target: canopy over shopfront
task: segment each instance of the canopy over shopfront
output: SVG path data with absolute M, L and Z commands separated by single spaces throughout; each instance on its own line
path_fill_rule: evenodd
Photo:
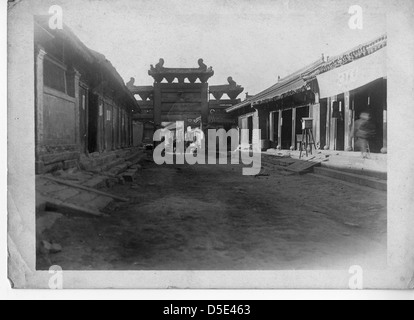
M 376 52 L 363 58 L 356 60 L 351 63 L 319 75 L 317 77 L 320 93 L 320 98 L 322 99 L 334 96 L 354 90 L 376 80 L 387 77 L 387 65 L 386 61 L 387 57 L 385 48 L 384 48 Z

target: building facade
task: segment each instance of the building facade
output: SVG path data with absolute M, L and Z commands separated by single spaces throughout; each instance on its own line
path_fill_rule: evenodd
M 133 96 L 126 87 L 121 77 L 109 61 L 102 55 L 86 47 L 67 26 L 60 30 L 51 30 L 48 26 L 48 19 L 39 15 L 35 20 L 34 48 L 35 58 L 35 75 L 36 167 L 37 174 L 75 167 L 79 166 L 82 158 L 86 158 L 93 154 L 99 154 L 132 146 L 132 112 L 139 112 L 139 107 Z
M 386 56 L 387 36 L 384 35 L 366 44 L 362 45 L 336 57 L 328 59 L 323 58 L 283 79 L 273 86 L 254 96 L 249 97 L 244 101 L 229 108 L 225 111 L 237 118 L 241 129 L 248 129 L 250 133 L 242 136 L 240 143 L 244 148 L 248 148 L 253 142 L 261 144 L 263 150 L 270 148 L 293 150 L 299 149 L 302 136 L 302 118 L 313 118 L 313 135 L 318 148 L 327 150 L 348 151 L 355 151 L 355 142 L 353 136 L 354 124 L 362 112 L 368 112 L 375 127 L 375 135 L 370 142 L 370 151 L 376 153 L 387 153 L 387 81 Z M 255 136 L 253 129 L 260 129 L 261 137 Z

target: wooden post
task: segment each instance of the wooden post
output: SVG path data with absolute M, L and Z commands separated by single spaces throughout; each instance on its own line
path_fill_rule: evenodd
M 260 146 L 261 143 L 260 138 L 257 133 L 260 132 L 257 130 L 260 130 L 260 123 L 259 112 L 257 109 L 253 117 L 253 138 L 252 145 L 253 143 L 253 148 L 256 146 Z
M 242 143 L 242 138 L 243 140 L 242 133 L 243 125 L 243 121 L 241 117 L 238 117 L 238 123 L 239 139 L 239 144 L 241 147 Z
M 325 138 L 326 143 L 324 147 L 325 150 L 329 150 L 330 146 L 330 140 L 331 122 L 331 110 L 332 98 L 330 97 L 328 98 L 327 99 L 327 104 L 326 123 L 326 140 Z
M 344 110 L 345 130 L 345 151 L 349 152 L 353 151 L 352 141 L 353 129 L 353 114 L 351 106 L 350 92 L 345 92 L 345 103 Z
M 201 113 L 202 119 L 201 121 L 203 128 L 207 128 L 209 123 L 208 124 L 209 112 L 209 106 L 208 99 L 209 95 L 208 84 L 206 83 L 202 85 L 201 94 Z
M 76 103 L 75 104 L 75 144 L 79 146 L 79 148 L 81 148 L 80 129 L 80 80 L 81 75 L 79 71 L 75 69 L 74 70 L 74 86 Z
M 383 148 L 381 149 L 381 153 L 386 154 L 388 153 L 387 146 L 387 119 L 388 115 L 387 114 L 387 110 L 383 110 L 383 144 Z
M 282 114 L 283 116 L 282 110 L 279 110 L 278 115 L 279 119 L 278 124 L 278 146 L 282 147 L 282 133 L 283 119 Z
M 388 120 L 387 107 L 387 79 L 383 79 L 383 125 L 383 148 L 381 149 L 381 153 L 386 154 L 388 153 L 387 146 L 387 124 Z
M 47 53 L 42 47 L 38 47 L 38 50 L 36 60 L 36 150 L 42 146 L 44 142 L 44 58 Z M 36 152 L 36 157 L 38 157 L 38 152 Z
M 274 112 L 270 112 L 269 117 L 270 130 L 269 128 L 270 133 L 269 135 L 270 139 L 268 139 L 272 142 L 275 142 L 274 135 L 274 114 L 275 114 Z
M 292 111 L 292 140 L 291 147 L 295 148 L 294 149 L 295 151 L 296 147 L 296 120 L 297 112 L 296 108 L 293 108 Z
M 315 140 L 315 144 L 316 142 L 317 146 L 322 147 L 320 141 L 320 104 L 318 103 L 313 106 L 313 120 L 314 118 L 313 125 L 313 132 Z
M 155 83 L 154 86 L 154 123 L 157 128 L 157 129 L 161 127 L 162 117 L 162 112 L 161 89 L 161 84 L 159 83 Z
M 337 129 L 337 120 L 336 118 L 332 118 L 333 114 L 333 103 L 337 101 L 337 96 L 335 96 L 330 99 L 329 110 L 329 116 L 327 120 L 328 122 L 329 120 L 329 129 L 330 129 L 328 133 L 329 135 L 329 149 L 332 150 L 336 150 Z

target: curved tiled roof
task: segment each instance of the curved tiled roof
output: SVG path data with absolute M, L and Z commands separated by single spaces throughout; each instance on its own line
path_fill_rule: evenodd
M 226 110 L 227 112 L 231 112 L 246 106 L 251 105 L 259 104 L 270 101 L 274 101 L 299 92 L 308 90 L 308 83 L 304 79 L 307 75 L 313 72 L 319 68 L 324 62 L 321 60 L 319 60 L 293 73 L 267 89 Z
M 310 65 L 303 68 L 283 79 L 271 87 L 254 96 L 250 97 L 244 101 L 227 109 L 226 112 L 231 112 L 250 105 L 254 105 L 277 100 L 296 93 L 305 91 L 310 89 L 312 83 L 316 78 L 317 75 L 324 73 L 337 68 L 374 53 L 382 49 L 387 46 L 387 36 L 386 34 L 374 40 L 358 46 L 342 54 L 329 59 L 328 61 L 319 60 Z

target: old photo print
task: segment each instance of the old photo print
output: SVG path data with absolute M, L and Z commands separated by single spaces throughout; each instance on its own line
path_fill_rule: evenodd
M 8 140 L 8 232 L 9 276 L 15 288 L 50 289 L 112 288 L 335 289 L 406 289 L 414 287 L 412 196 L 411 134 L 414 117 L 411 108 L 413 93 L 413 3 L 405 0 L 312 1 L 292 0 L 227 1 L 147 0 L 24 0 L 8 2 Z

